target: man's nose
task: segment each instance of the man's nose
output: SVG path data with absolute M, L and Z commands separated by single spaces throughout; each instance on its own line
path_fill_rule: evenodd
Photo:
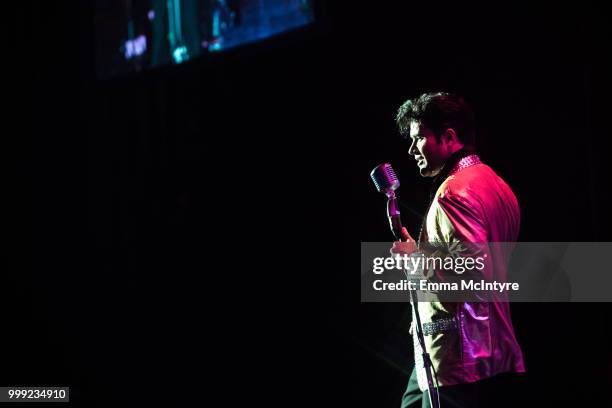
M 413 157 L 416 153 L 415 145 L 415 141 L 413 140 L 411 143 L 411 144 L 408 151 L 409 155 L 413 155 Z

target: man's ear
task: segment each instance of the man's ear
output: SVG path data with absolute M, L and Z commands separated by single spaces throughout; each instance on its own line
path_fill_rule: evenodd
M 448 128 L 442 133 L 441 137 L 441 141 L 448 145 L 455 146 L 460 146 L 461 144 L 454 129 L 452 128 Z

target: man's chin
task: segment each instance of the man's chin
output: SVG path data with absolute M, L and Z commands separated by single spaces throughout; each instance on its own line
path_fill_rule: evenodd
M 423 177 L 433 177 L 431 169 L 427 168 L 428 167 L 424 167 L 419 169 L 420 175 Z
M 434 177 L 439 173 L 439 169 L 438 171 L 436 171 L 427 166 L 425 167 L 419 168 L 420 174 L 423 177 Z

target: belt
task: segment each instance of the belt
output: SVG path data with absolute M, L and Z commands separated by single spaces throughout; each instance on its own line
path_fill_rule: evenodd
M 432 335 L 451 330 L 457 330 L 457 323 L 454 317 L 450 317 L 448 318 L 444 318 L 436 319 L 431 322 L 426 322 L 422 324 L 423 328 L 423 334 L 427 336 Z

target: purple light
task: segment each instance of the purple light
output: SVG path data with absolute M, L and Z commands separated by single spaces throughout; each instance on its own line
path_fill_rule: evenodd
M 148 10 L 147 16 L 150 21 L 152 21 L 155 17 L 155 12 L 154 10 L 150 10 L 149 12 Z
M 126 41 L 125 46 L 125 58 L 128 59 L 142 55 L 147 49 L 147 41 L 145 35 L 140 35 L 134 39 Z

